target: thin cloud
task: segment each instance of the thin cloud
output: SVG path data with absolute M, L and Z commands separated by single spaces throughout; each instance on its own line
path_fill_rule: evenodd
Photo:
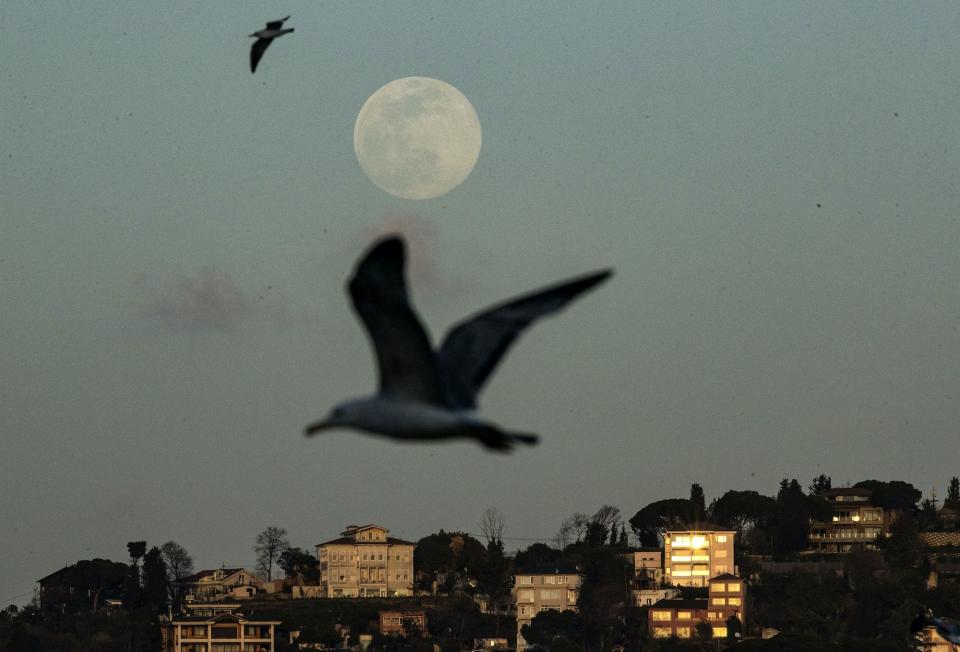
M 286 309 L 266 306 L 262 302 L 264 294 L 252 297 L 238 285 L 230 275 L 213 267 L 205 267 L 194 275 L 181 277 L 162 290 L 148 290 L 149 301 L 141 310 L 142 317 L 160 323 L 172 330 L 194 333 L 214 332 L 233 333 L 248 323 L 265 318 L 278 325 L 289 325 L 289 316 Z

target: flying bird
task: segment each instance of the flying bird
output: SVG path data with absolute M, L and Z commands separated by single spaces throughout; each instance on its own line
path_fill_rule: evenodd
M 911 624 L 910 628 L 912 633 L 917 634 L 925 628 L 931 626 L 935 628 L 940 636 L 946 640 L 954 644 L 960 644 L 960 622 L 946 617 L 936 617 L 929 611 L 921 611 Z
M 253 43 L 250 54 L 250 59 L 251 73 L 255 72 L 258 64 L 264 53 L 274 39 L 283 35 L 293 32 L 295 28 L 283 28 L 283 23 L 291 17 L 289 15 L 281 20 L 266 23 L 266 27 L 250 35 L 252 37 L 257 37 L 258 40 Z
M 578 296 L 607 279 L 613 272 L 608 268 L 515 298 L 471 316 L 450 329 L 438 351 L 434 349 L 409 299 L 405 279 L 405 246 L 400 236 L 389 236 L 375 243 L 360 261 L 347 287 L 354 309 L 365 326 L 374 350 L 379 370 L 379 391 L 374 395 L 345 401 L 335 407 L 327 418 L 308 426 L 304 434 L 309 436 L 330 428 L 348 427 L 405 441 L 424 440 L 474 439 L 493 451 L 510 451 L 515 444 L 536 444 L 537 435 L 507 431 L 476 416 L 477 395 L 509 348 L 527 327 L 541 317 L 557 312 Z

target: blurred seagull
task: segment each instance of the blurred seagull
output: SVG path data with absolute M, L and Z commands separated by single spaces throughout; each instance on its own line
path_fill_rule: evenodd
M 259 39 L 253 43 L 250 54 L 251 73 L 255 72 L 258 64 L 264 53 L 274 39 L 281 36 L 294 31 L 294 28 L 283 29 L 283 23 L 291 17 L 289 15 L 281 20 L 266 23 L 266 27 L 250 35 L 252 37 L 256 37 Z
M 921 611 L 911 624 L 910 628 L 912 633 L 916 634 L 922 631 L 925 627 L 931 626 L 935 628 L 940 636 L 946 640 L 954 644 L 960 644 L 960 622 L 946 617 L 934 617 L 931 611 L 925 611 Z
M 404 277 L 405 245 L 399 236 L 389 236 L 377 242 L 360 261 L 347 287 L 354 307 L 367 330 L 375 352 L 379 369 L 380 386 L 377 394 L 347 401 L 335 407 L 327 418 L 307 427 L 305 433 L 309 436 L 329 428 L 346 427 L 388 436 L 402 441 L 465 438 L 477 440 L 490 450 L 508 451 L 517 443 L 532 445 L 538 441 L 537 435 L 505 431 L 475 415 L 476 397 L 497 364 L 526 327 L 539 318 L 557 312 L 575 298 L 607 279 L 613 270 L 603 270 L 516 298 L 470 317 L 451 329 L 439 350 L 435 351 L 409 300 Z

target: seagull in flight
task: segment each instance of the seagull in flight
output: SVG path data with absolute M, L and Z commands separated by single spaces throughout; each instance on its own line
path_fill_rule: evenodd
M 578 296 L 604 281 L 613 273 L 610 269 L 602 270 L 515 298 L 477 313 L 456 325 L 448 333 L 439 349 L 435 351 L 409 299 L 405 281 L 405 244 L 399 236 L 389 236 L 375 243 L 360 261 L 348 286 L 354 309 L 365 326 L 373 347 L 379 369 L 379 391 L 374 395 L 345 401 L 334 408 L 327 418 L 308 426 L 304 433 L 309 436 L 331 428 L 346 427 L 390 437 L 402 441 L 447 440 L 461 438 L 476 440 L 490 450 L 509 451 L 516 444 L 536 444 L 537 435 L 506 431 L 476 415 L 477 395 L 511 345 L 529 325 L 539 318 L 557 312 Z
M 258 64 L 264 53 L 274 39 L 283 35 L 293 32 L 294 28 L 283 29 L 283 23 L 291 17 L 289 15 L 281 20 L 266 23 L 266 27 L 250 35 L 252 37 L 257 37 L 258 40 L 253 43 L 250 54 L 251 73 L 255 72 Z

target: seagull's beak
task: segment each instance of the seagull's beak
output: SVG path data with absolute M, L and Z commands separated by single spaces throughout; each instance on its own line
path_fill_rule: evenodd
M 309 437 L 315 435 L 324 430 L 327 430 L 335 427 L 335 424 L 327 420 L 322 420 L 309 425 L 305 430 L 305 435 Z

